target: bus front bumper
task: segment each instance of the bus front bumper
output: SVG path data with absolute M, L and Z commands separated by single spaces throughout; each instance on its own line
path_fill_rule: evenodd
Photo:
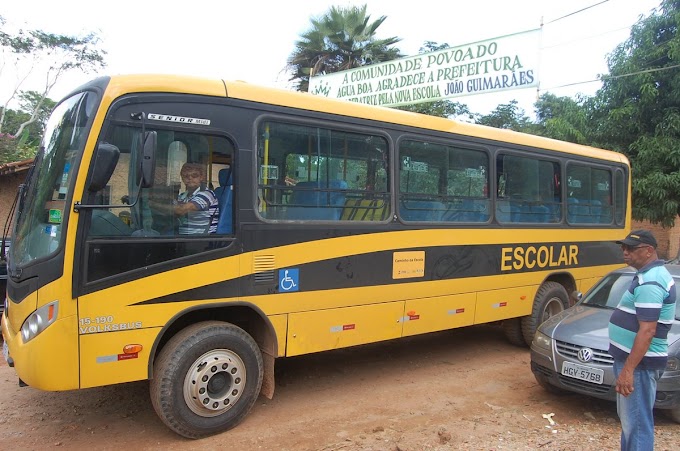
M 12 330 L 5 311 L 2 318 L 3 353 L 6 357 L 8 365 L 14 368 L 20 380 L 21 385 L 29 385 L 35 388 L 48 391 L 59 391 L 75 389 L 79 388 L 77 320 L 75 316 L 67 317 L 56 321 L 41 333 L 27 343 L 23 342 L 20 330 L 16 331 Z

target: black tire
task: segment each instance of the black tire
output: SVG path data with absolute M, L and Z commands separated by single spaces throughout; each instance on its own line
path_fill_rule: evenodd
M 545 378 L 545 377 L 538 374 L 533 374 L 538 384 L 546 391 L 552 394 L 558 395 L 562 396 L 568 394 L 569 392 L 559 388 L 549 383 Z
M 521 325 L 523 335 L 526 344 L 530 346 L 536 330 L 540 324 L 569 307 L 569 300 L 568 295 L 564 287 L 558 283 L 550 281 L 543 283 L 537 292 L 534 300 L 531 314 L 522 318 Z
M 527 343 L 525 342 L 522 330 L 521 318 L 512 318 L 503 321 L 501 325 L 504 334 L 507 340 L 512 344 L 516 346 L 523 347 L 527 347 Z
M 255 403 L 261 388 L 263 376 L 263 362 L 261 352 L 252 337 L 239 327 L 225 322 L 211 321 L 194 324 L 179 332 L 164 346 L 154 364 L 154 373 L 150 385 L 150 397 L 156 413 L 168 427 L 180 435 L 192 439 L 201 438 L 231 429 L 242 421 Z

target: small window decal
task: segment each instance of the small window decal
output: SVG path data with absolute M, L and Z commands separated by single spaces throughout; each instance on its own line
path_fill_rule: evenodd
M 185 117 L 163 114 L 149 113 L 147 117 L 150 120 L 189 124 L 202 125 L 210 125 L 211 121 L 208 119 L 197 118 Z

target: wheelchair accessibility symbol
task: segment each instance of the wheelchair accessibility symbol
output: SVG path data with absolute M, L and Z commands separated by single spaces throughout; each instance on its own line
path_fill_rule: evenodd
M 299 290 L 299 269 L 283 269 L 279 270 L 279 284 L 280 292 L 293 292 Z

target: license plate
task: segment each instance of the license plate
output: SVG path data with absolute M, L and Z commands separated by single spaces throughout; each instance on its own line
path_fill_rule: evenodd
M 562 375 L 602 385 L 603 381 L 604 370 L 595 368 L 564 361 L 562 367 Z
M 4 340 L 3 343 L 3 356 L 6 362 L 9 363 L 9 349 L 7 344 Z

